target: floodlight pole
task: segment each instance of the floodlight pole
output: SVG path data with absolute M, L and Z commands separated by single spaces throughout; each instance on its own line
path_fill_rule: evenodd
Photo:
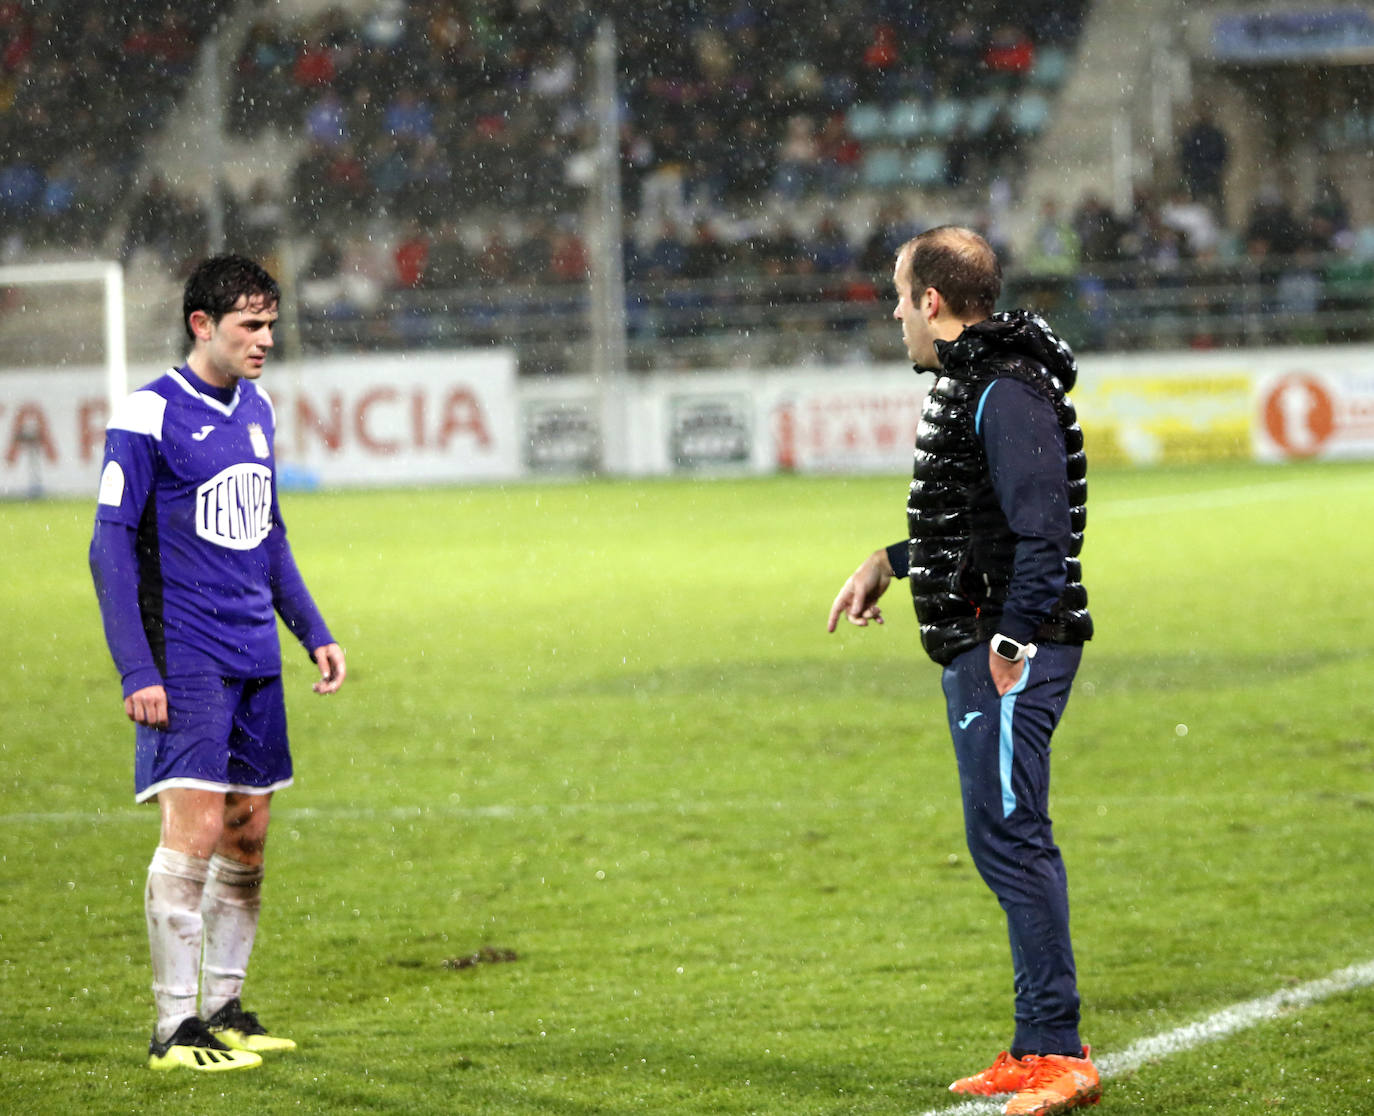
M 603 436 L 602 468 L 609 473 L 623 473 L 629 469 L 627 348 L 620 165 L 619 160 L 619 111 L 616 89 L 616 38 L 611 20 L 601 21 L 592 48 L 594 85 L 593 114 L 597 124 L 596 167 L 588 224 L 591 241 L 589 307 L 593 373 L 600 381 Z
M 207 243 L 212 256 L 225 251 L 226 231 L 223 173 L 224 123 L 224 92 L 220 61 L 219 40 L 224 21 L 219 19 L 208 38 L 204 51 L 205 76 L 202 88 L 206 101 L 204 110 L 211 142 L 205 148 L 203 157 L 207 160 L 209 173 L 207 216 Z

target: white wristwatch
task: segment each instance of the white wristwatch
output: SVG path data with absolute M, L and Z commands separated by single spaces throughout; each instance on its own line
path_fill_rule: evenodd
M 1011 662 L 1015 662 L 1033 658 L 1037 649 L 1035 644 L 1031 643 L 1022 644 L 1002 634 L 997 634 L 992 637 L 991 644 L 991 652 Z

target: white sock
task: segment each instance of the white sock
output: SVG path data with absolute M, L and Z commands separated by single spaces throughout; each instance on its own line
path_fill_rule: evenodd
M 211 862 L 158 845 L 149 866 L 145 899 L 145 907 L 153 974 L 152 988 L 157 1012 L 156 1036 L 159 1041 L 166 1042 L 184 1019 L 196 1013 L 197 982 L 202 950 L 202 928 L 201 901 Z
M 240 997 L 257 928 L 261 901 L 262 865 L 252 867 L 215 853 L 210 859 L 208 879 L 204 888 L 201 910 L 204 921 L 204 956 L 201 971 L 201 1014 L 206 1020 L 232 999 Z

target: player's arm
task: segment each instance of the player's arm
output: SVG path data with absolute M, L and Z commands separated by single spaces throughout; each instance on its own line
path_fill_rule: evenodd
M 166 692 L 144 627 L 139 602 L 140 577 L 137 555 L 137 524 L 151 490 L 155 449 L 145 433 L 113 425 L 106 438 L 106 451 L 89 557 L 89 562 L 108 647 L 121 678 L 126 715 L 134 722 L 158 728 L 167 728 L 168 708 Z M 129 414 L 127 403 L 119 414 Z
M 827 631 L 833 633 L 842 614 L 850 624 L 863 627 L 870 623 L 883 624 L 883 617 L 877 602 L 886 591 L 893 578 L 907 576 L 908 544 L 905 539 L 884 549 L 877 550 L 866 558 L 844 584 L 833 603 L 829 614 Z
M 306 585 L 293 556 L 284 525 L 277 510 L 274 519 L 274 527 L 265 542 L 269 549 L 271 587 L 274 607 L 292 633 L 311 656 L 320 672 L 320 679 L 312 686 L 316 693 L 327 694 L 338 691 L 347 673 L 343 649 L 334 640 Z
M 1052 403 L 1020 381 L 1002 379 L 988 387 L 978 432 L 987 451 L 992 486 L 1010 528 L 1017 538 L 1011 581 L 998 631 L 1020 643 L 1033 642 L 1035 631 L 1050 615 L 1063 592 L 1067 577 L 1067 561 L 1072 535 L 1066 478 L 1067 467 L 1063 436 Z M 1008 691 L 1020 677 L 1023 664 L 1010 662 L 990 652 L 990 667 L 1000 692 Z

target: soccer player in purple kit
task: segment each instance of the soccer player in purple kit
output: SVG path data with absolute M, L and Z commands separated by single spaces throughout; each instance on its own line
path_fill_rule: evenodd
M 346 677 L 345 658 L 318 611 L 295 564 L 278 506 L 273 445 L 275 418 L 271 401 L 257 383 L 272 345 L 281 294 L 276 281 L 259 265 L 240 256 L 216 256 L 200 263 L 185 284 L 182 316 L 191 347 L 186 363 L 126 397 L 108 423 L 90 561 L 106 635 L 123 687 L 125 713 L 136 724 L 135 800 L 159 802 L 161 837 L 149 867 L 145 899 L 157 1020 L 149 1051 L 150 1068 L 220 1071 L 258 1066 L 263 1052 L 295 1049 L 294 1041 L 270 1033 L 240 999 L 257 925 L 271 797 L 292 782 L 275 613 L 279 614 L 319 667 L 318 694 L 337 692 Z

